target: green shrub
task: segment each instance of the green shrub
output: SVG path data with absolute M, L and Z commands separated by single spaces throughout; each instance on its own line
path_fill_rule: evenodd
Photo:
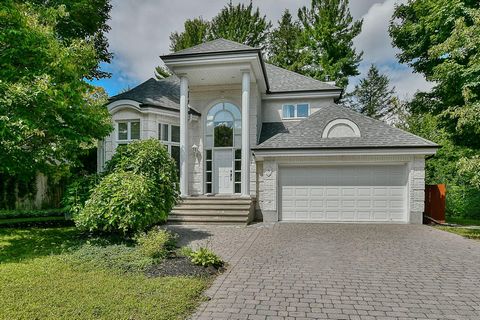
M 64 216 L 64 209 L 44 209 L 40 210 L 0 210 L 0 219 L 26 218 L 43 217 L 59 217 Z
M 446 209 L 448 217 L 458 217 L 476 219 L 480 219 L 480 191 L 475 188 L 464 186 L 460 186 L 450 185 L 447 187 L 446 200 Z
M 163 215 L 167 216 L 175 205 L 177 201 L 179 193 L 179 189 L 177 171 L 175 162 L 168 152 L 166 148 L 161 142 L 156 139 L 150 139 L 146 140 L 136 141 L 118 149 L 112 158 L 106 165 L 106 174 L 120 171 L 129 172 L 140 174 L 152 180 L 157 190 L 158 197 L 156 205 Z
M 153 260 L 150 258 L 143 255 L 137 248 L 128 246 L 124 244 L 117 244 L 102 246 L 99 245 L 85 244 L 65 257 L 65 261 L 76 267 L 87 269 L 87 270 L 97 268 L 109 271 L 115 271 L 123 273 L 132 272 L 143 272 L 150 266 L 153 264 Z
M 184 246 L 185 247 L 181 247 L 178 251 L 178 254 L 181 256 L 188 257 L 186 258 L 191 258 L 193 252 L 194 252 L 190 247 Z
M 62 204 L 67 212 L 72 216 L 78 214 L 83 208 L 86 202 L 89 198 L 94 188 L 99 182 L 102 177 L 98 174 L 92 174 L 90 175 L 85 175 L 77 178 L 72 182 L 68 186 L 62 199 Z
M 177 237 L 179 236 L 167 230 L 159 229 L 152 229 L 147 233 L 143 233 L 136 237 L 136 240 L 139 246 L 139 250 L 146 256 L 156 259 L 162 259 L 166 257 L 169 253 L 175 249 Z
M 158 205 L 160 195 L 158 191 L 158 188 L 152 180 L 144 176 L 130 172 L 114 172 L 104 177 L 94 189 L 84 208 L 78 214 L 74 216 L 74 221 L 79 228 L 93 232 L 119 232 L 125 234 L 144 230 L 148 227 L 157 223 L 166 221 L 167 215 L 165 211 Z
M 222 259 L 209 249 L 205 248 L 202 247 L 195 251 L 194 251 L 190 254 L 191 262 L 197 265 L 200 265 L 205 267 L 210 266 L 216 267 L 217 268 L 223 266 L 224 263 Z

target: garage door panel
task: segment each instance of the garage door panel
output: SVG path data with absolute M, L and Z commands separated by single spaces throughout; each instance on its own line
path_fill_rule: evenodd
M 406 221 L 406 173 L 405 166 L 328 166 L 330 167 L 280 168 L 281 202 L 280 208 L 282 220 L 340 221 L 381 222 L 393 221 L 397 222 Z

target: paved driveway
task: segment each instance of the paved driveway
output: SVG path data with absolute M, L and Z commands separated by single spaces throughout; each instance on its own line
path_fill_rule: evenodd
M 223 227 L 208 227 L 180 230 L 183 234 L 193 233 L 193 238 L 183 240 L 195 246 L 207 242 L 230 262 L 229 270 L 219 277 L 207 292 L 211 300 L 203 304 L 193 318 L 202 319 L 480 319 L 480 243 L 425 226 L 405 225 L 300 224 L 290 224 L 281 223 L 272 225 L 256 225 L 245 228 Z

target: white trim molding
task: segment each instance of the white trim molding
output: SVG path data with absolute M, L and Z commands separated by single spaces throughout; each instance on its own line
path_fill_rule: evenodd
M 337 119 L 333 120 L 328 123 L 323 131 L 322 136 L 322 138 L 332 138 L 330 135 L 332 131 L 336 126 L 343 125 L 348 127 L 353 131 L 354 137 L 359 137 L 361 136 L 359 127 L 352 121 L 348 119 L 340 118 L 342 119 Z M 334 136 L 334 138 L 343 137 L 353 137 L 350 135 L 343 135 L 339 136 Z

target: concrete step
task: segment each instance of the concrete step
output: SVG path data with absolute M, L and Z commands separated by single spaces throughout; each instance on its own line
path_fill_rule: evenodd
M 225 210 L 193 210 L 185 209 L 182 207 L 178 207 L 180 208 L 174 208 L 171 213 L 172 214 L 186 216 L 223 216 L 221 215 L 228 216 L 243 216 L 247 217 L 249 213 L 249 209 L 243 210 L 229 210 L 231 209 Z
M 215 211 L 216 210 L 226 211 L 235 210 L 249 210 L 251 205 L 250 203 L 246 204 L 220 204 L 214 203 L 206 204 L 200 203 L 202 204 L 190 203 L 186 204 L 182 203 L 182 204 L 176 206 L 174 209 L 189 210 L 203 210 L 207 211 L 211 210 Z
M 250 199 L 239 199 L 233 198 L 235 199 L 225 198 L 197 198 L 199 199 L 193 198 L 187 198 L 180 201 L 178 205 L 202 204 L 206 204 L 227 205 L 232 205 L 236 204 L 240 205 L 245 204 L 249 204 L 253 201 Z
M 219 223 L 232 224 L 230 223 L 247 224 L 247 217 L 240 217 L 218 216 L 179 216 L 171 214 L 168 219 L 168 223 L 177 223 L 181 222 L 186 223 L 204 223 L 208 224 L 209 223 Z

